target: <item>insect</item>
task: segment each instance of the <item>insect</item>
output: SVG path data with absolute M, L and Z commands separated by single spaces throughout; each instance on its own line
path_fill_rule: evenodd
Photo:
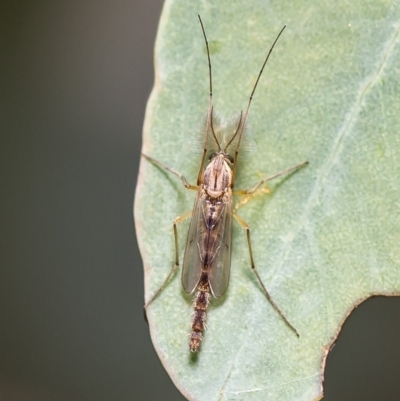
M 207 114 L 203 152 L 196 185 L 191 185 L 182 174 L 143 153 L 147 160 L 179 177 L 186 188 L 197 191 L 197 195 L 192 212 L 176 218 L 173 223 L 175 246 L 175 263 L 163 284 L 145 305 L 145 310 L 163 290 L 179 266 L 179 257 L 177 225 L 183 220 L 191 216 L 182 269 L 182 284 L 185 291 L 190 294 L 195 293 L 193 305 L 194 309 L 189 346 L 191 352 L 199 351 L 205 327 L 207 309 L 210 303 L 211 297 L 219 298 L 226 292 L 229 282 L 232 248 L 232 219 L 234 218 L 246 230 L 251 266 L 268 300 L 287 325 L 298 335 L 297 331 L 289 322 L 270 296 L 255 266 L 251 242 L 249 225 L 236 214 L 233 205 L 233 195 L 251 195 L 265 183 L 282 175 L 287 174 L 305 166 L 308 162 L 300 163 L 271 175 L 260 181 L 248 190 L 234 191 L 240 147 L 252 99 L 265 66 L 275 45 L 286 26 L 282 28 L 268 52 L 251 93 L 245 113 L 241 112 L 228 133 L 221 128 L 219 119 L 214 113 L 212 98 L 212 73 L 209 46 L 201 16 L 198 16 L 206 46 L 209 72 L 209 104 Z

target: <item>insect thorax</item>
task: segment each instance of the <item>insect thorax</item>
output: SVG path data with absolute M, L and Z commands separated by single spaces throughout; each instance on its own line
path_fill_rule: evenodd
M 207 195 L 213 198 L 218 198 L 223 197 L 227 195 L 230 196 L 231 192 L 232 176 L 232 171 L 229 164 L 231 162 L 227 158 L 225 154 L 221 152 L 216 155 L 210 162 L 207 166 L 204 172 L 203 177 L 203 181 L 202 186 Z

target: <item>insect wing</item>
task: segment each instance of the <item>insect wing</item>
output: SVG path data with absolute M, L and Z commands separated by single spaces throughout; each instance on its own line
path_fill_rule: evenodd
M 184 256 L 182 272 L 182 286 L 187 293 L 192 293 L 197 286 L 202 272 L 202 264 L 197 243 L 198 232 L 203 223 L 203 218 L 201 210 L 201 199 L 197 196 L 194 206 L 188 234 Z
M 210 287 L 212 292 L 215 297 L 223 296 L 228 286 L 230 273 L 231 253 L 232 202 L 225 203 L 221 202 L 214 203 L 209 200 L 198 197 L 195 203 L 187 240 L 183 264 L 182 275 L 182 283 L 184 290 L 188 293 L 192 293 L 197 286 L 203 270 L 208 273 Z
M 232 241 L 232 202 L 222 204 L 221 212 L 219 218 L 220 222 L 220 226 L 217 233 L 216 255 L 212 261 L 209 276 L 209 281 L 212 293 L 217 298 L 221 296 L 226 292 L 229 282 L 231 261 Z

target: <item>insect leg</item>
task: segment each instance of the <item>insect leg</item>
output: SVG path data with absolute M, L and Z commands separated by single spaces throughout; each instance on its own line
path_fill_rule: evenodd
M 287 174 L 300 168 L 310 163 L 306 161 L 301 163 L 300 163 L 293 166 L 280 171 L 260 181 L 248 190 L 244 190 L 234 191 L 234 194 L 244 195 L 248 195 L 251 194 L 257 190 L 261 185 L 282 175 Z
M 175 246 L 175 262 L 167 277 L 163 283 L 160 287 L 156 292 L 144 306 L 144 317 L 147 322 L 146 310 L 148 306 L 152 303 L 165 288 L 168 283 L 173 275 L 174 275 L 176 271 L 179 266 L 179 255 L 178 238 L 178 234 L 177 225 L 192 215 L 192 211 L 176 218 L 173 223 L 174 238 Z
M 250 233 L 250 229 L 247 223 L 235 213 L 233 215 L 236 220 L 246 231 L 248 246 L 249 250 L 251 267 L 257 278 L 268 300 L 275 310 L 280 316 L 289 328 L 299 337 L 299 334 L 292 324 L 290 323 L 276 304 L 267 290 L 255 266 L 253 256 L 251 240 Z
M 143 153 L 141 153 L 142 156 L 159 167 L 175 175 L 179 178 L 180 178 L 185 188 L 198 191 L 198 186 L 191 185 L 183 175 L 175 170 L 167 166 L 153 158 Z
M 259 195 L 260 193 L 268 195 L 270 192 L 269 188 L 265 187 L 264 188 L 260 188 L 260 189 L 250 194 L 243 194 L 243 192 L 241 190 L 239 194 L 240 195 L 244 196 L 243 197 L 240 201 L 235 203 L 234 212 L 237 212 L 239 209 L 241 207 L 248 203 L 251 199 Z M 235 191 L 234 194 L 237 194 Z

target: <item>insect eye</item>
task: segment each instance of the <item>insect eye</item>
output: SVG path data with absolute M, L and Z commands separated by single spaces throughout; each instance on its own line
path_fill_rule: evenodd
M 214 153 L 210 154 L 209 159 L 210 160 L 217 156 L 217 153 L 216 152 L 212 152 Z
M 233 165 L 234 159 L 231 155 L 227 155 L 226 157 Z

